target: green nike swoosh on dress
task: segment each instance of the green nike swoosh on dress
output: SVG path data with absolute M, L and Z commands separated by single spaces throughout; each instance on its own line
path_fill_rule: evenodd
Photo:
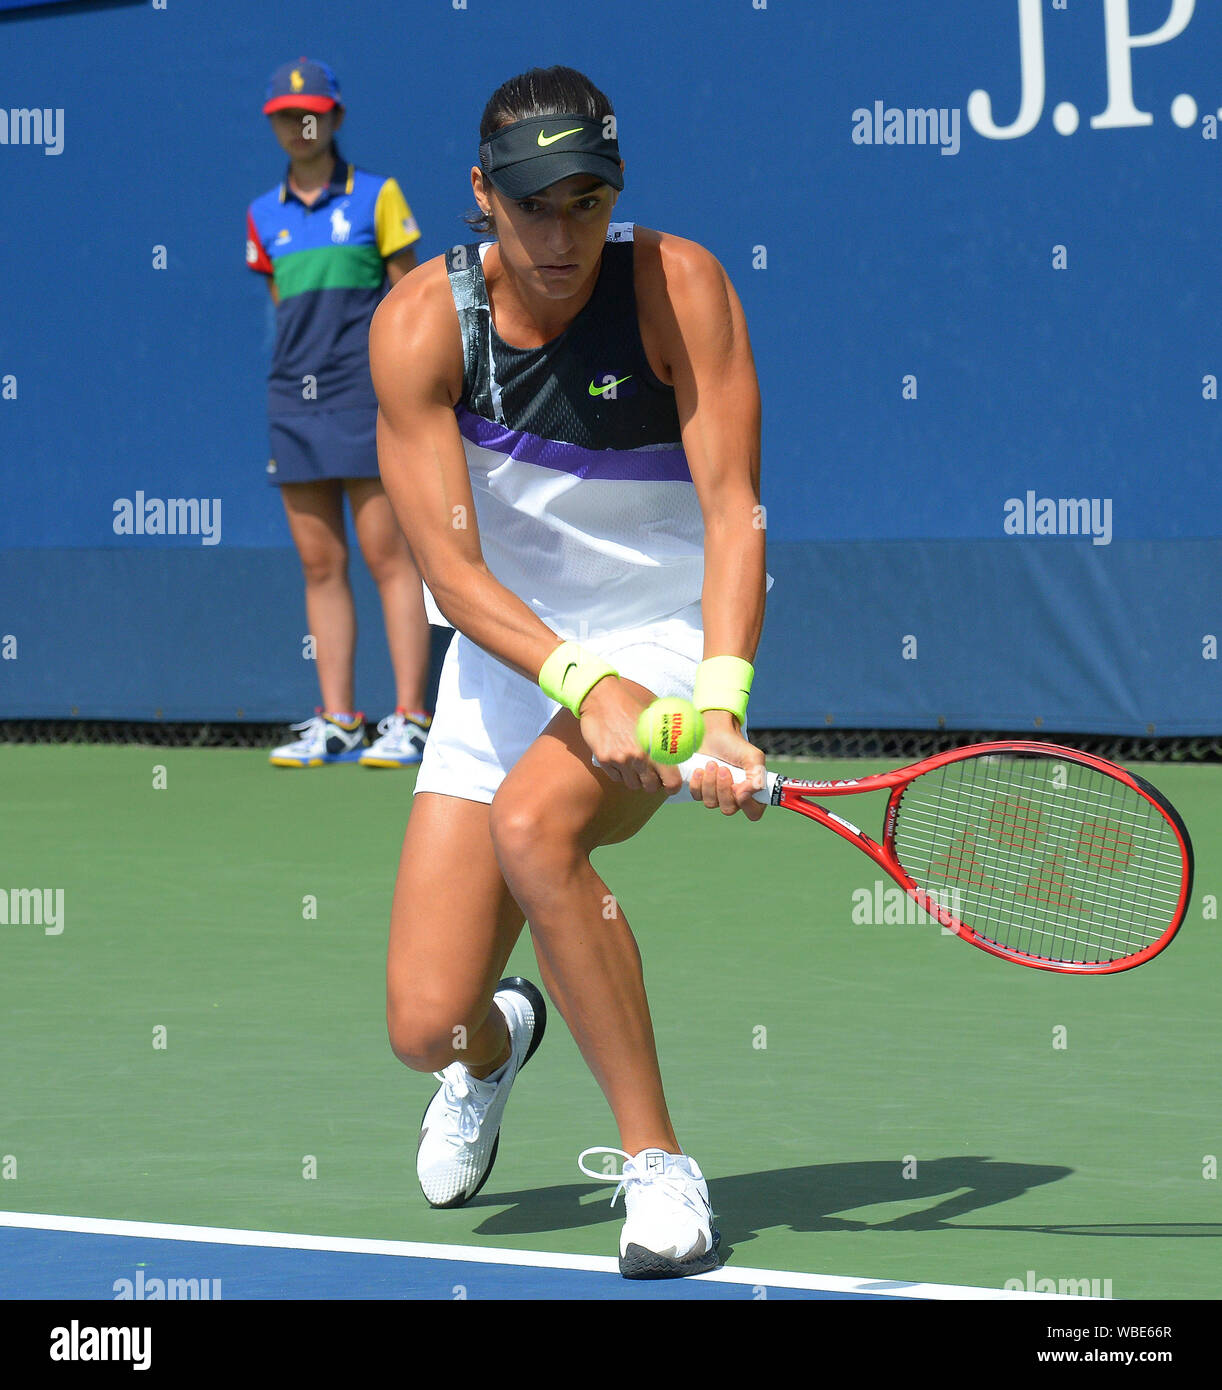
M 603 395 L 609 390 L 630 379 L 633 374 L 632 374 L 597 387 L 593 381 L 589 384 L 588 391 L 591 396 L 598 396 Z

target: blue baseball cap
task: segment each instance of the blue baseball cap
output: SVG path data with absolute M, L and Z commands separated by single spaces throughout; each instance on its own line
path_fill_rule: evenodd
M 279 66 L 267 83 L 263 114 L 287 108 L 308 110 L 314 112 L 325 112 L 342 103 L 338 80 L 328 64 L 303 58 Z

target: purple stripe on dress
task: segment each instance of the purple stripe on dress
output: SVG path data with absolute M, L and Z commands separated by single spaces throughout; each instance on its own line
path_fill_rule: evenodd
M 662 445 L 634 450 L 592 450 L 568 443 L 549 440 L 528 432 L 511 430 L 459 406 L 456 415 L 461 435 L 475 444 L 516 460 L 567 473 L 582 479 L 664 482 L 691 482 L 690 470 L 681 445 L 668 446 Z

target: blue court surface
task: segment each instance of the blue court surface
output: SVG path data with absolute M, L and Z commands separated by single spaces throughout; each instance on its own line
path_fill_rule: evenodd
M 254 1231 L 0 1212 L 0 1300 L 80 1300 L 433 1300 L 480 1299 L 539 1300 L 727 1300 L 796 1299 L 873 1300 L 982 1299 L 1050 1297 L 991 1289 L 729 1267 L 699 1277 L 659 1281 L 623 1280 L 614 1258 Z

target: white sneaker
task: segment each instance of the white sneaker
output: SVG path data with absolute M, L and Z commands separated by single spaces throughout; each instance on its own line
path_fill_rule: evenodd
M 377 728 L 379 736 L 361 756 L 360 765 L 366 767 L 393 768 L 410 766 L 420 763 L 432 718 L 419 718 L 396 712 L 379 721 Z
M 477 1079 L 457 1060 L 435 1076 L 442 1082 L 422 1117 L 417 1156 L 417 1174 L 426 1199 L 433 1208 L 457 1207 L 476 1195 L 489 1178 L 497 1154 L 502 1117 L 515 1076 L 536 1051 L 546 1027 L 546 1003 L 537 987 L 518 976 L 500 980 L 493 1001 L 507 1020 L 512 1054 L 495 1082 Z
M 274 766 L 291 767 L 313 767 L 339 762 L 349 762 L 358 760 L 365 741 L 364 714 L 358 713 L 347 721 L 341 721 L 318 710 L 310 719 L 291 726 L 292 730 L 303 734 L 300 739 L 276 748 L 271 752 L 269 760 Z
M 611 1205 L 625 1191 L 626 1219 L 620 1238 L 620 1272 L 624 1278 L 665 1278 L 704 1273 L 717 1268 L 720 1233 L 712 1229 L 712 1215 L 707 1186 L 699 1166 L 688 1155 L 668 1153 L 658 1148 L 645 1149 L 633 1157 L 614 1148 L 591 1148 L 579 1155 L 578 1166 L 586 1176 L 603 1181 L 619 1181 Z M 597 1172 L 586 1167 L 583 1160 L 590 1154 L 617 1154 L 625 1160 L 620 1175 Z

